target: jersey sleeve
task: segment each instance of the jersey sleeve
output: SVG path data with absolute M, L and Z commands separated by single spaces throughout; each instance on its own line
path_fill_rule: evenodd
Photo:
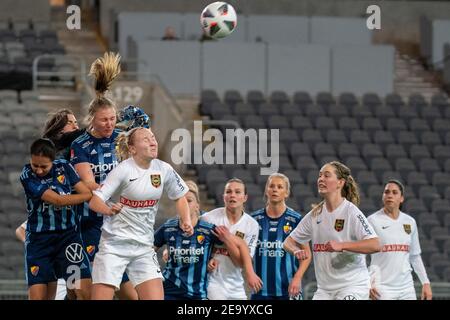
M 79 163 L 90 162 L 88 151 L 81 147 L 82 146 L 75 142 L 73 142 L 70 149 L 70 160 L 71 164 L 75 165 Z
M 40 181 L 32 176 L 31 175 L 29 171 L 24 170 L 20 177 L 20 180 L 24 189 L 25 193 L 32 198 L 35 198 L 40 199 L 45 191 L 51 188 L 50 187 L 49 185 Z
M 247 234 L 245 238 L 246 243 L 247 242 L 250 252 L 251 257 L 253 258 L 254 255 L 256 250 L 257 243 L 259 232 L 259 225 L 256 221 L 252 221 L 251 228 Z
M 305 216 L 304 216 L 294 230 L 291 232 L 290 237 L 298 243 L 303 243 L 308 242 L 311 240 L 312 236 L 312 217 L 311 213 L 309 213 Z
M 163 246 L 166 242 L 164 237 L 165 225 L 166 224 L 162 224 L 157 230 L 154 235 L 154 246 L 159 248 Z
M 412 256 L 421 254 L 421 250 L 418 233 L 417 226 L 416 222 L 414 220 L 412 228 L 413 226 L 413 228 L 411 236 L 410 255 Z
M 72 164 L 68 163 L 64 163 L 64 167 L 66 175 L 69 180 L 71 186 L 73 186 L 77 184 L 77 183 L 81 181 L 79 176 L 78 174 L 72 165 Z
M 356 240 L 364 240 L 378 237 L 374 229 L 362 212 L 358 210 L 355 210 L 354 214 L 351 215 L 351 228 L 353 228 L 352 233 L 356 238 Z
M 168 197 L 172 200 L 176 200 L 184 196 L 188 192 L 188 188 L 184 181 L 172 167 L 168 163 L 166 169 L 166 173 L 164 179 L 164 187 L 167 193 Z
M 119 165 L 112 170 L 107 176 L 101 187 L 92 192 L 106 202 L 108 200 L 115 194 L 120 187 L 123 182 L 125 182 L 127 172 L 127 168 L 123 165 Z

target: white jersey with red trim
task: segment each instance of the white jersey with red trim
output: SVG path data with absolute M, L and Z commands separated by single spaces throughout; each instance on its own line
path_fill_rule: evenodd
M 250 250 L 250 255 L 253 257 L 256 247 L 259 230 L 259 226 L 256 220 L 246 213 L 243 214 L 237 223 L 231 224 L 226 214 L 224 207 L 215 209 L 204 214 L 200 217 L 205 221 L 218 226 L 225 226 L 229 229 L 230 233 L 244 239 Z M 243 291 L 245 296 L 244 281 L 242 274 L 242 269 L 234 265 L 224 245 L 215 245 L 213 252 L 213 256 L 219 263 L 218 268 L 209 274 L 209 284 L 214 284 L 222 286 L 228 292 L 233 292 Z
M 149 169 L 144 169 L 139 167 L 131 157 L 121 163 L 109 173 L 106 179 L 100 188 L 93 193 L 100 197 L 105 202 L 109 200 L 115 203 L 119 202 L 123 204 L 123 208 L 119 214 L 112 216 L 105 216 L 102 228 L 102 231 L 120 238 L 131 239 L 146 245 L 153 245 L 154 235 L 154 223 L 160 199 L 164 190 L 172 201 L 182 197 L 188 192 L 188 188 L 184 181 L 176 172 L 171 165 L 158 159 L 152 159 Z
M 319 289 L 330 291 L 334 291 L 354 286 L 370 286 L 370 279 L 365 259 L 365 255 L 351 252 L 325 252 L 325 244 L 332 240 L 340 242 L 358 241 L 378 237 L 372 227 L 371 227 L 363 213 L 352 203 L 345 199 L 333 212 L 328 212 L 324 204 L 322 211 L 319 215 L 314 217 L 311 211 L 306 215 L 292 232 L 290 236 L 298 243 L 312 242 L 312 246 L 316 279 L 317 283 Z
M 380 242 L 382 249 L 379 253 L 372 254 L 370 268 L 376 282 L 375 286 L 390 289 L 395 289 L 402 290 L 413 286 L 412 269 L 410 262 L 410 255 L 419 255 L 421 252 L 416 222 L 413 217 L 401 212 L 396 220 L 392 219 L 385 212 L 381 209 L 368 217 L 368 220 L 374 228 L 379 236 Z

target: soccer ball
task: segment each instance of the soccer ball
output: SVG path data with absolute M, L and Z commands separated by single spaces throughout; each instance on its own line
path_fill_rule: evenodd
M 223 38 L 227 36 L 233 32 L 237 25 L 237 18 L 236 13 L 233 7 L 229 4 L 225 2 L 214 2 L 205 7 L 201 14 L 200 19 L 201 25 L 206 35 L 213 38 Z

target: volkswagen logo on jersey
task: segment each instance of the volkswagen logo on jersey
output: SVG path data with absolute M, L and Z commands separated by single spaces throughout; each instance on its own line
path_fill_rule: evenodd
M 68 246 L 67 246 L 65 251 L 66 257 L 70 262 L 74 263 L 78 263 L 84 260 L 83 251 L 83 249 L 81 245 L 77 243 L 73 243 Z
M 160 174 L 155 174 L 150 176 L 152 185 L 154 186 L 152 187 L 158 188 L 161 184 L 161 178 Z
M 403 224 L 404 231 L 409 235 L 411 232 L 411 225 L 409 224 Z
M 336 218 L 334 227 L 337 232 L 339 232 L 343 230 L 345 221 L 344 219 L 337 219 Z

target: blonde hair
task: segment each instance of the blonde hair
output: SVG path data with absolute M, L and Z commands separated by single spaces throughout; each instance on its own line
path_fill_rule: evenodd
M 189 191 L 193 193 L 198 204 L 200 204 L 199 191 L 198 185 L 193 181 L 191 180 L 186 180 L 185 182 L 188 187 Z
M 290 195 L 290 183 L 289 178 L 285 175 L 281 173 L 274 173 L 270 175 L 267 180 L 266 183 L 264 191 L 264 198 L 267 202 L 268 200 L 266 195 L 266 191 L 269 185 L 270 181 L 274 178 L 281 178 L 285 184 L 285 185 L 287 192 L 288 198 Z
M 116 143 L 116 155 L 119 161 L 120 162 L 129 158 L 130 156 L 129 146 L 133 145 L 134 141 L 133 140 L 133 136 L 136 131 L 141 129 L 145 129 L 142 127 L 137 127 L 125 132 L 121 132 L 117 137 L 115 141 Z
M 115 54 L 112 52 L 107 52 L 101 57 L 96 59 L 91 66 L 89 75 L 93 75 L 95 80 L 95 84 L 94 86 L 96 94 L 96 98 L 89 103 L 88 114 L 84 120 L 90 129 L 92 126 L 92 122 L 96 113 L 103 108 L 113 108 L 117 112 L 115 105 L 112 101 L 105 96 L 106 91 L 108 91 L 115 78 L 119 75 L 121 70 L 120 63 L 121 58 L 119 54 Z
M 341 196 L 351 202 L 358 206 L 360 202 L 359 188 L 355 180 L 351 174 L 351 170 L 345 165 L 337 161 L 333 161 L 325 164 L 326 165 L 330 165 L 334 167 L 336 175 L 338 179 L 343 179 L 345 182 L 343 187 L 341 190 Z M 313 204 L 312 212 L 313 216 L 317 216 L 321 213 L 324 203 L 323 199 L 319 204 Z

